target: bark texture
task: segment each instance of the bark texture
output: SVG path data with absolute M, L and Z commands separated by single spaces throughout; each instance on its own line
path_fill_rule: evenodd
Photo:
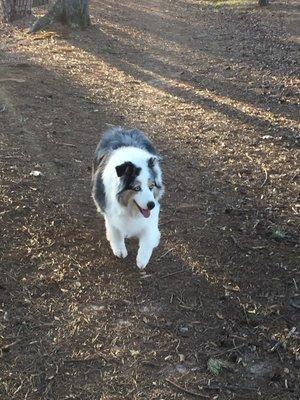
M 33 0 L 32 7 L 37 7 L 48 4 L 49 2 L 49 0 Z
M 18 18 L 20 18 L 26 15 L 31 14 L 32 2 L 32 0 L 0 0 L 0 20 L 4 21 L 5 22 L 10 22 Z
M 37 32 L 37 31 L 42 29 L 56 21 L 67 25 L 72 28 L 87 28 L 90 24 L 90 18 L 89 13 L 88 0 L 56 0 L 56 1 L 47 13 L 33 24 L 29 31 L 31 33 Z

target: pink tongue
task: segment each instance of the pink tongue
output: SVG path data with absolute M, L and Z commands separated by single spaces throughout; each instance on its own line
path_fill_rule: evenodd
M 146 209 L 144 209 L 140 208 L 140 210 L 144 217 L 147 218 L 150 216 L 150 210 Z

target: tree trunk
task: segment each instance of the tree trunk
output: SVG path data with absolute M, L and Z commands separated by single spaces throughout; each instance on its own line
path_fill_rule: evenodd
M 18 18 L 31 14 L 32 2 L 32 0 L 0 0 L 0 18 L 5 22 L 10 22 Z
M 33 0 L 32 7 L 37 7 L 48 4 L 49 2 L 49 0 Z
M 79 28 L 77 27 L 85 28 L 90 25 L 90 18 L 89 13 L 88 0 L 57 0 L 54 4 L 46 14 L 35 22 L 30 29 L 28 33 L 33 33 L 38 31 L 38 30 L 42 29 L 56 21 L 60 22 L 67 25 L 72 28 Z
M 267 6 L 269 4 L 269 0 L 258 0 L 259 6 Z

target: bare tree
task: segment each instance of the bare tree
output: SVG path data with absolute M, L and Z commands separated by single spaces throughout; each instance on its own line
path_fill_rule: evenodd
M 35 22 L 28 32 L 33 33 L 50 25 L 55 21 L 60 22 L 66 24 L 72 28 L 78 28 L 76 27 L 87 28 L 90 24 L 90 20 L 89 11 L 88 0 L 56 0 L 53 5 L 46 14 Z
M 34 0 L 0 0 L 0 19 L 1 19 L 5 22 L 10 22 L 18 18 L 22 17 L 26 15 L 31 14 L 32 2 Z

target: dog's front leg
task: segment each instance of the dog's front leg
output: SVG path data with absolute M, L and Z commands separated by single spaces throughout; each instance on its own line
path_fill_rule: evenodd
M 123 258 L 127 257 L 128 253 L 125 244 L 124 237 L 121 233 L 120 231 L 110 224 L 107 218 L 105 218 L 106 232 L 106 237 L 107 239 L 110 243 L 111 248 L 115 256 L 119 258 Z
M 144 269 L 147 265 L 151 257 L 154 248 L 158 246 L 160 238 L 160 233 L 158 230 L 153 233 L 154 232 L 147 232 L 142 235 L 139 239 L 139 248 L 136 261 L 139 269 Z

